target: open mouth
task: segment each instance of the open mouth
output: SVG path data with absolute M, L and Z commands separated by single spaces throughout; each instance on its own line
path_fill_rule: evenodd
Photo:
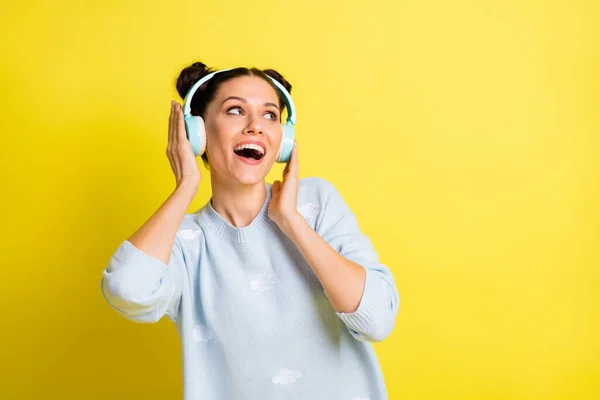
M 260 160 L 264 157 L 265 153 L 265 149 L 260 145 L 251 143 L 253 144 L 243 144 L 239 145 L 234 148 L 234 153 L 239 156 L 246 159 L 251 160 Z

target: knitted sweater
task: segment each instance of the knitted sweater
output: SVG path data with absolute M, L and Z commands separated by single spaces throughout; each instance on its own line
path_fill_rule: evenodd
M 210 201 L 198 211 L 186 215 L 178 231 L 168 265 L 144 253 L 127 241 L 120 243 L 103 273 L 101 287 L 107 303 L 127 319 L 140 323 L 153 323 L 165 316 L 174 322 L 182 343 L 184 400 L 383 400 L 388 398 L 381 369 L 371 343 L 385 339 L 393 329 L 399 305 L 399 296 L 392 275 L 387 267 L 381 264 L 370 240 L 360 231 L 355 217 L 333 185 L 321 178 L 300 179 L 298 194 L 298 209 L 313 229 L 331 246 L 348 259 L 366 269 L 365 286 L 358 309 L 351 313 L 336 312 L 313 271 L 294 244 L 268 216 L 268 204 L 271 197 L 271 185 L 266 183 L 267 197 L 258 215 L 248 226 L 240 228 L 232 226 L 214 210 Z

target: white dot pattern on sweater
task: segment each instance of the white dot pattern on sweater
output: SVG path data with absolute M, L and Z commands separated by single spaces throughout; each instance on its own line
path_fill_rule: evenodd
M 298 212 L 306 219 L 312 218 L 316 217 L 319 213 L 321 208 L 320 205 L 311 203 L 307 203 L 297 207 Z
M 188 241 L 193 241 L 198 239 L 202 233 L 202 231 L 200 230 L 185 229 L 178 232 L 177 235 L 179 237 L 183 240 Z
M 197 342 L 205 342 L 213 338 L 212 334 L 208 328 L 201 325 L 199 325 L 194 328 L 193 337 L 193 339 Z
M 250 282 L 251 289 L 261 292 L 272 289 L 276 282 L 276 275 L 268 273 L 263 273 L 258 277 Z
M 278 385 L 287 385 L 295 383 L 301 376 L 301 372 L 300 371 L 284 368 L 279 371 L 279 373 L 272 378 L 273 384 Z

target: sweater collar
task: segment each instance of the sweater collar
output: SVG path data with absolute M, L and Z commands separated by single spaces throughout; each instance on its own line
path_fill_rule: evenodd
M 248 241 L 253 235 L 260 234 L 278 227 L 268 216 L 268 206 L 271 199 L 271 184 L 265 183 L 266 187 L 266 198 L 257 216 L 246 227 L 235 227 L 223 218 L 212 206 L 212 197 L 203 208 L 200 215 L 200 221 L 212 232 L 232 243 L 237 244 L 242 244 Z M 259 232 L 261 230 L 264 232 Z

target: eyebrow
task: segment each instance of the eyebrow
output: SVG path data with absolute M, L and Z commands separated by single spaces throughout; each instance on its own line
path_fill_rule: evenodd
M 223 100 L 222 105 L 227 101 L 230 100 L 238 100 L 242 102 L 247 104 L 247 100 L 243 98 L 236 96 L 230 96 Z M 276 108 L 279 112 L 279 108 L 276 104 L 269 102 L 262 104 L 265 106 L 272 106 Z

